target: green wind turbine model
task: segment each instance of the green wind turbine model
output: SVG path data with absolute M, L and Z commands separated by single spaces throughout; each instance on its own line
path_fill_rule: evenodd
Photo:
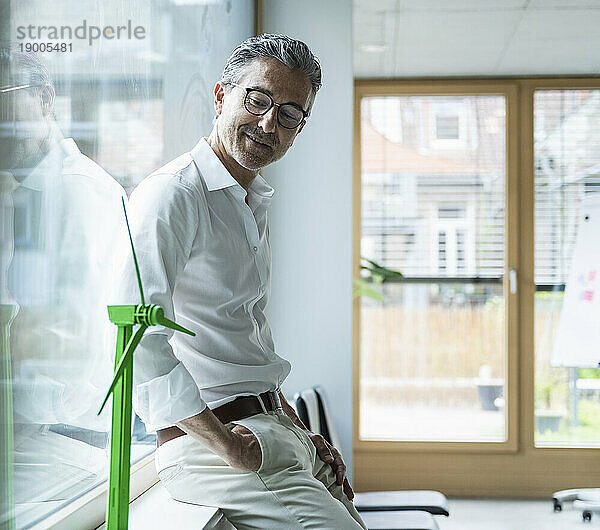
M 101 413 L 111 393 L 113 394 L 112 413 L 109 488 L 106 522 L 106 530 L 125 530 L 128 526 L 130 471 L 130 457 L 133 371 L 133 353 L 146 329 L 153 325 L 159 325 L 194 336 L 195 334 L 165 317 L 163 308 L 157 305 L 146 305 L 142 288 L 141 278 L 126 211 L 124 198 L 122 198 L 124 212 L 141 298 L 141 304 L 131 305 L 108 306 L 109 320 L 118 326 L 114 377 L 98 414 Z M 133 326 L 137 324 L 141 325 L 132 337 Z

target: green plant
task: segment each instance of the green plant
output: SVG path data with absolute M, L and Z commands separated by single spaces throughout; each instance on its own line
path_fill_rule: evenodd
M 360 270 L 367 272 L 360 278 L 353 278 L 353 297 L 365 296 L 380 301 L 385 301 L 384 296 L 380 289 L 381 284 L 390 279 L 401 278 L 403 277 L 402 273 L 378 264 L 374 261 L 361 256 L 361 261 Z
M 600 430 L 600 403 L 585 399 L 578 402 L 578 412 L 579 424 L 583 427 L 589 427 L 595 429 L 598 433 Z
M 548 374 L 546 378 L 541 382 L 536 384 L 535 386 L 536 406 L 548 410 L 552 408 L 553 397 L 560 389 L 560 380 L 556 375 Z
M 594 368 L 579 368 L 578 371 L 578 378 L 583 379 L 600 379 L 600 369 Z
M 560 375 L 554 374 L 547 374 L 543 381 L 535 385 L 535 391 L 536 407 L 545 409 L 546 410 L 551 410 L 553 403 L 561 403 L 567 401 L 568 387 L 568 383 L 564 381 Z

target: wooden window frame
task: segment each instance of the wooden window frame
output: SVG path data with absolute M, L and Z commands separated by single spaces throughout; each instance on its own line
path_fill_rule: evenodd
M 506 334 L 507 440 L 503 442 L 372 441 L 359 439 L 360 339 L 360 299 L 354 299 L 353 306 L 353 446 L 355 484 L 358 490 L 430 488 L 441 489 L 452 495 L 541 497 L 557 489 L 600 486 L 597 482 L 600 471 L 600 450 L 591 448 L 535 447 L 534 400 L 534 182 L 533 153 L 533 94 L 536 89 L 600 89 L 600 77 L 558 77 L 550 78 L 395 79 L 391 80 L 355 80 L 354 123 L 353 274 L 358 277 L 360 268 L 361 222 L 360 104 L 364 96 L 500 95 L 506 96 L 506 218 L 505 278 L 512 267 L 518 271 L 518 292 L 511 295 L 507 281 L 504 286 L 506 305 Z

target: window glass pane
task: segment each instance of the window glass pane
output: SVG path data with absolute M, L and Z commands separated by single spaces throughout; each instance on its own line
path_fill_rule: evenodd
M 503 289 L 505 222 L 505 97 L 493 96 L 376 97 L 361 100 L 362 217 L 361 256 L 401 272 L 404 277 L 381 285 L 384 301 L 361 297 L 360 392 L 360 439 L 451 441 L 502 441 L 506 440 L 505 389 L 505 315 Z
M 553 357 L 557 332 L 562 314 L 565 287 L 571 268 L 576 239 L 579 230 L 584 201 L 600 195 L 600 90 L 538 90 L 534 94 L 535 224 L 535 382 L 535 443 L 539 446 L 600 446 L 600 370 L 578 365 L 576 351 L 571 359 Z M 592 302 L 598 290 L 595 270 L 593 266 L 581 281 L 590 287 L 582 292 Z M 600 314 L 596 325 L 600 326 Z
M 107 479 L 110 406 L 100 417 L 96 416 L 112 376 L 116 327 L 108 322 L 106 293 L 110 290 L 112 253 L 117 234 L 125 228 L 120 197 L 161 165 L 192 148 L 199 139 L 210 132 L 214 115 L 212 89 L 232 48 L 252 34 L 254 1 L 210 2 L 151 0 L 110 0 L 92 4 L 75 0 L 54 2 L 33 0 L 6 3 L 12 48 L 0 50 L 0 97 L 0 313 L 2 328 L 2 463 L 0 479 L 3 503 L 8 495 L 14 497 L 14 510 L 5 505 L 0 508 L 0 528 L 13 512 L 17 528 L 29 527 Z M 154 450 L 155 434 L 147 433 L 141 419 L 134 417 L 132 436 L 132 463 Z
M 459 121 L 458 116 L 436 116 L 436 130 L 438 139 L 459 139 Z

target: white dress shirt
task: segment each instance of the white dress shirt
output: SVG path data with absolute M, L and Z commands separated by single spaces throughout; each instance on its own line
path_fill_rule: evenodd
M 63 423 L 100 431 L 110 429 L 110 412 L 97 416 L 97 411 L 110 383 L 113 367 L 104 332 L 107 319 L 108 287 L 112 265 L 111 258 L 116 239 L 123 233 L 123 217 L 121 199 L 125 194 L 123 189 L 106 171 L 80 152 L 72 138 L 65 138 L 58 142 L 21 182 L 9 185 L 10 195 L 1 201 L 8 207 L 3 210 L 4 238 L 2 254 L 3 268 L 7 267 L 6 280 L 1 282 L 1 303 L 12 303 L 20 308 L 11 326 L 11 355 L 13 363 L 13 381 L 15 422 L 38 424 Z
M 203 138 L 191 152 L 182 155 L 156 171 L 137 186 L 129 201 L 129 218 L 140 269 L 146 304 L 162 305 L 166 316 L 195 333 L 194 337 L 159 326 L 149 327 L 134 354 L 134 407 L 150 431 L 163 428 L 203 411 L 207 405 L 212 409 L 242 395 L 253 395 L 278 388 L 290 372 L 290 363 L 276 354 L 270 329 L 264 312 L 270 293 L 270 274 L 271 260 L 267 211 L 274 191 L 259 174 L 246 192 L 227 170 Z M 120 303 L 139 303 L 140 298 L 130 253 L 123 250 L 127 254 L 121 274 Z

